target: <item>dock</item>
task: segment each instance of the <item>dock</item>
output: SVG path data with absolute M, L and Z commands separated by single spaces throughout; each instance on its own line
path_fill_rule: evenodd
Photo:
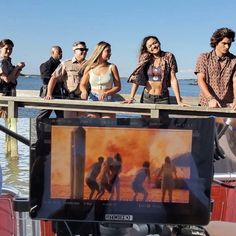
M 0 97 L 0 106 L 8 107 L 8 118 L 18 118 L 18 109 L 22 107 L 30 109 L 41 109 L 64 110 L 101 112 L 121 114 L 147 115 L 156 118 L 163 114 L 167 114 L 175 116 L 192 116 L 197 117 L 208 116 L 225 117 L 236 118 L 236 111 L 233 111 L 229 108 L 217 108 L 213 109 L 198 106 L 198 97 L 183 97 L 183 102 L 192 105 L 189 107 L 181 107 L 177 105 L 175 100 L 172 96 L 170 105 L 152 104 L 143 104 L 139 103 L 139 96 L 136 97 L 137 102 L 132 104 L 125 104 L 121 103 L 130 95 L 122 94 L 116 96 L 117 102 L 93 102 L 85 101 L 60 99 L 46 100 L 43 99 L 38 96 L 38 91 L 18 90 L 17 93 L 17 97 Z M 226 188 L 213 184 L 212 187 L 212 197 L 214 204 L 211 219 L 211 223 L 207 226 L 206 226 L 209 232 L 214 228 L 219 227 L 218 222 L 220 222 L 220 229 L 226 230 L 225 228 L 227 224 L 227 229 L 233 227 L 235 228 L 235 223 L 223 222 L 226 221 L 235 222 L 235 208 L 233 207 L 235 200 L 235 189 Z M 32 231 L 36 231 L 33 234 L 37 235 L 37 231 L 40 227 L 39 223 L 41 223 L 41 231 L 42 235 L 53 235 L 51 228 L 51 221 L 32 221 Z M 217 170 L 218 165 L 221 169 L 224 164 L 228 170 L 231 165 L 227 160 L 231 161 L 229 158 L 223 159 L 214 162 L 215 170 Z M 235 179 L 235 173 L 226 173 L 219 179 L 226 178 L 226 184 L 233 176 Z M 21 224 L 21 235 L 26 235 L 26 226 L 25 222 L 21 220 L 19 224 Z M 21 219 L 26 219 L 24 215 L 28 214 L 28 209 L 23 212 L 19 212 Z M 22 137 L 18 137 L 27 145 L 30 143 Z M 230 151 L 228 145 L 226 151 Z
M 227 117 L 236 118 L 236 112 L 229 108 L 211 108 L 198 106 L 198 97 L 183 97 L 183 102 L 192 105 L 187 107 L 182 107 L 177 105 L 174 98 L 171 98 L 171 104 L 166 105 L 162 104 L 145 104 L 137 102 L 130 104 L 124 104 L 123 101 L 130 95 L 124 94 L 116 94 L 116 102 L 102 102 L 86 101 L 67 99 L 58 99 L 46 100 L 38 96 L 39 92 L 34 90 L 17 90 L 17 97 L 0 96 L 0 106 L 8 108 L 8 118 L 18 118 L 18 108 L 21 107 L 33 109 L 46 109 L 57 110 L 72 111 L 95 112 L 106 113 L 125 114 L 144 115 L 149 116 L 152 118 L 158 118 L 164 114 L 172 115 L 191 116 L 206 116 Z M 137 101 L 139 101 L 139 97 L 137 95 Z

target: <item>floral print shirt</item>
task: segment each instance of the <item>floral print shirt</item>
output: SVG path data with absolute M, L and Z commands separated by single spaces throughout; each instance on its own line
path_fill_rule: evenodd
M 230 53 L 229 53 L 223 58 L 219 58 L 216 54 L 214 50 L 208 53 L 204 53 L 200 55 L 197 61 L 195 70 L 195 74 L 199 73 L 203 73 L 205 76 L 205 81 L 207 85 L 209 91 L 213 97 L 219 101 L 222 107 L 226 107 L 228 103 L 232 103 L 234 98 L 233 89 L 233 79 L 236 74 L 236 56 Z M 208 106 L 208 100 L 203 95 L 200 91 L 199 103 L 203 106 Z M 222 61 L 220 65 L 220 60 Z

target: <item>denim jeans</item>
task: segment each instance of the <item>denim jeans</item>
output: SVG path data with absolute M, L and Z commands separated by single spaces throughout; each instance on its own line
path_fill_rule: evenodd
M 93 91 L 91 91 L 88 98 L 89 101 L 101 101 L 99 99 L 101 95 Z M 113 100 L 112 95 L 110 95 L 104 98 L 106 99 L 102 100 L 105 102 L 112 102 Z

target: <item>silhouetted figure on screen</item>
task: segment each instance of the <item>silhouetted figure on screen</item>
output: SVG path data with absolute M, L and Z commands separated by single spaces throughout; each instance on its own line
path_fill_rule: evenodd
M 168 155 L 165 159 L 165 163 L 162 166 L 158 174 L 158 177 L 162 176 L 162 202 L 164 202 L 165 198 L 166 191 L 168 191 L 169 201 L 170 202 L 172 202 L 172 196 L 173 190 L 175 186 L 175 178 L 177 178 L 176 173 L 176 168 L 171 162 L 171 160 L 169 156 Z
M 121 171 L 122 167 L 122 159 L 120 153 L 116 153 L 113 159 L 113 162 L 111 167 L 112 177 L 110 182 L 112 186 L 112 190 L 110 198 L 111 200 L 114 196 L 116 193 L 116 199 L 114 200 L 120 200 L 120 179 L 119 175 Z
M 98 161 L 91 166 L 88 173 L 86 177 L 86 183 L 90 189 L 91 191 L 90 196 L 89 194 L 89 199 L 92 199 L 94 193 L 95 193 L 96 190 L 98 195 L 99 191 L 100 193 L 99 185 L 96 180 L 101 170 L 102 164 L 104 160 L 104 157 L 100 156 L 98 159 Z
M 108 157 L 103 163 L 100 175 L 100 191 L 98 195 L 97 194 L 97 199 L 99 199 L 104 195 L 105 191 L 109 191 L 107 192 L 111 193 L 112 185 L 111 186 L 112 170 L 113 159 L 112 157 Z
M 135 200 L 136 201 L 138 193 L 142 193 L 143 195 L 143 201 L 145 201 L 146 200 L 148 196 L 148 192 L 146 190 L 143 185 L 147 177 L 150 182 L 150 171 L 149 166 L 150 168 L 150 162 L 146 161 L 143 164 L 141 169 L 137 171 L 137 172 L 132 183 L 132 188 L 135 193 L 133 200 Z

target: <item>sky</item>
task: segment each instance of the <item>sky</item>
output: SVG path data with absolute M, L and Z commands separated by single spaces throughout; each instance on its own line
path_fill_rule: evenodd
M 15 45 L 12 57 L 13 64 L 23 61 L 27 64 L 22 73 L 27 74 L 39 74 L 39 65 L 50 57 L 50 48 L 54 45 L 60 45 L 63 50 L 63 60 L 69 59 L 73 57 L 72 46 L 73 42 L 78 41 L 85 41 L 89 49 L 87 56 L 90 56 L 99 41 L 105 41 L 111 44 L 112 48 L 112 54 L 110 62 L 116 64 L 121 77 L 126 77 L 130 75 L 135 68 L 137 63 L 139 50 L 142 39 L 146 36 L 150 35 L 154 35 L 158 37 L 161 43 L 162 50 L 171 52 L 175 55 L 178 65 L 179 71 L 177 75 L 178 79 L 190 79 L 195 78 L 194 69 L 197 58 L 200 53 L 210 51 L 211 49 L 209 42 L 214 31 L 219 28 L 226 27 L 230 28 L 236 31 L 236 0 L 170 0 L 166 1 L 160 0 L 86 0 L 27 0 L 17 1 L 5 1 L 1 2 L 1 7 L 0 20 L 1 24 L 0 39 L 8 38 L 12 39 Z M 236 54 L 236 42 L 231 45 L 231 52 Z

